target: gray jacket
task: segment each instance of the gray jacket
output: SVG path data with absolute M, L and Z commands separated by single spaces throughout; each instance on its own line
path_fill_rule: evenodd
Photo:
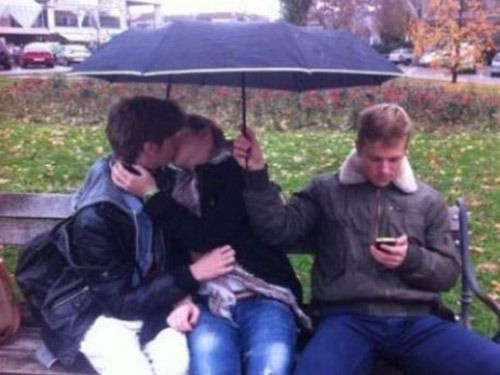
M 406 157 L 394 183 L 385 188 L 378 188 L 368 182 L 360 171 L 357 156 L 354 151 L 346 160 L 338 173 L 315 177 L 306 188 L 293 196 L 288 204 L 283 204 L 278 192 L 269 181 L 266 171 L 248 172 L 245 199 L 253 228 L 263 240 L 272 245 L 297 243 L 306 240 L 315 255 L 312 273 L 312 290 L 313 302 L 327 310 L 342 309 L 361 311 L 377 315 L 402 315 L 426 313 L 439 298 L 439 292 L 452 288 L 459 272 L 459 256 L 456 252 L 450 235 L 447 206 L 438 192 L 428 185 L 416 180 Z M 375 261 L 369 252 L 369 247 L 377 236 L 399 236 L 404 234 L 408 235 L 409 245 L 407 256 L 401 265 L 395 269 L 388 269 Z

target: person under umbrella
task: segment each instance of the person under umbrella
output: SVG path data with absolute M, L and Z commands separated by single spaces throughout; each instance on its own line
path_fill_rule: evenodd
M 238 374 L 242 372 L 249 374 L 288 374 L 292 371 L 297 331 L 296 316 L 304 326 L 311 328 L 310 322 L 299 306 L 302 297 L 300 284 L 284 252 L 276 247 L 264 245 L 253 233 L 249 224 L 242 194 L 244 184 L 242 172 L 232 156 L 230 145 L 213 121 L 198 115 L 189 115 L 187 128 L 178 139 L 178 150 L 174 162 L 180 169 L 170 171 L 171 187 L 157 192 L 156 183 L 146 169 L 138 168 L 140 176 L 134 175 L 117 165 L 113 172 L 115 183 L 125 189 L 139 196 L 155 194 L 147 200 L 145 210 L 154 218 L 162 218 L 167 232 L 180 245 L 177 251 L 184 252 L 186 259 L 192 261 L 216 244 L 232 246 L 236 252 L 236 262 L 234 270 L 226 276 L 203 284 L 199 294 L 195 298 L 201 305 L 201 314 L 197 322 L 187 317 L 179 321 L 178 330 L 191 332 L 188 337 L 191 354 L 191 374 Z

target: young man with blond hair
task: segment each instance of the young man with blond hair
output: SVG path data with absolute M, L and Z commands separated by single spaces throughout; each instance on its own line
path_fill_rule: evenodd
M 396 104 L 384 103 L 368 108 L 359 114 L 356 146 L 337 171 L 313 178 L 307 187 L 294 195 L 288 204 L 283 204 L 278 192 L 269 182 L 265 162 L 258 143 L 252 132 L 238 138 L 235 143 L 234 155 L 242 167 L 247 168 L 245 198 L 253 227 L 263 241 L 274 245 L 292 243 L 307 239 L 313 248 L 315 257 L 312 273 L 312 304 L 320 313 L 319 326 L 302 354 L 296 369 L 296 374 L 368 374 L 377 359 L 385 359 L 398 364 L 406 371 L 419 374 L 500 374 L 500 346 L 432 313 L 439 301 L 440 292 L 451 289 L 460 271 L 459 256 L 456 252 L 450 234 L 447 206 L 441 194 L 415 177 L 407 157 L 411 122 L 405 110 Z

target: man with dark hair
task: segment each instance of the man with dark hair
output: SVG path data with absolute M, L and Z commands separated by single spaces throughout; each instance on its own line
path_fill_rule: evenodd
M 71 363 L 79 352 L 83 353 L 95 369 L 102 374 L 186 374 L 188 367 L 188 350 L 185 335 L 167 327 L 166 320 L 169 313 L 178 303 L 183 315 L 196 320 L 197 308 L 185 297 L 197 291 L 200 283 L 230 272 L 234 261 L 234 251 L 228 246 L 223 246 L 208 253 L 191 266 L 177 267 L 161 230 L 143 211 L 143 201 L 117 187 L 111 180 L 111 166 L 117 160 L 154 171 L 170 162 L 175 153 L 174 138 L 185 122 L 185 114 L 174 102 L 148 97 L 137 97 L 122 100 L 113 107 L 109 114 L 106 133 L 114 154 L 96 161 L 87 174 L 84 184 L 74 196 L 75 215 L 68 236 L 67 251 L 74 261 L 52 287 L 67 290 L 43 315 L 49 331 L 47 345 L 64 364 Z M 73 290 L 69 285 L 77 285 Z
M 288 204 L 283 203 L 278 192 L 269 181 L 262 153 L 255 137 L 251 131 L 235 140 L 234 155 L 242 167 L 247 168 L 245 198 L 252 226 L 263 241 L 275 245 L 307 240 L 316 252 L 312 272 L 312 304 L 320 313 L 319 327 L 298 361 L 296 374 L 369 374 L 375 360 L 381 358 L 398 363 L 404 370 L 418 374 L 500 374 L 500 346 L 453 323 L 433 315 L 433 308 L 439 301 L 439 293 L 453 287 L 460 269 L 459 260 L 450 235 L 447 207 L 441 195 L 433 188 L 415 178 L 407 157 L 411 120 L 399 105 L 384 103 L 363 110 L 358 119 L 358 134 L 353 152 L 345 160 L 338 173 L 315 177 L 305 189 L 295 194 Z

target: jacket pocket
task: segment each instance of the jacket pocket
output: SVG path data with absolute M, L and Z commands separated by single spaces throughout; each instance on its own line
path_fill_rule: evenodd
M 91 308 L 93 304 L 90 288 L 86 284 L 60 295 L 56 298 L 52 299 L 43 311 L 46 323 L 48 324 L 51 329 L 56 329 L 68 324 L 73 324 L 81 314 Z

